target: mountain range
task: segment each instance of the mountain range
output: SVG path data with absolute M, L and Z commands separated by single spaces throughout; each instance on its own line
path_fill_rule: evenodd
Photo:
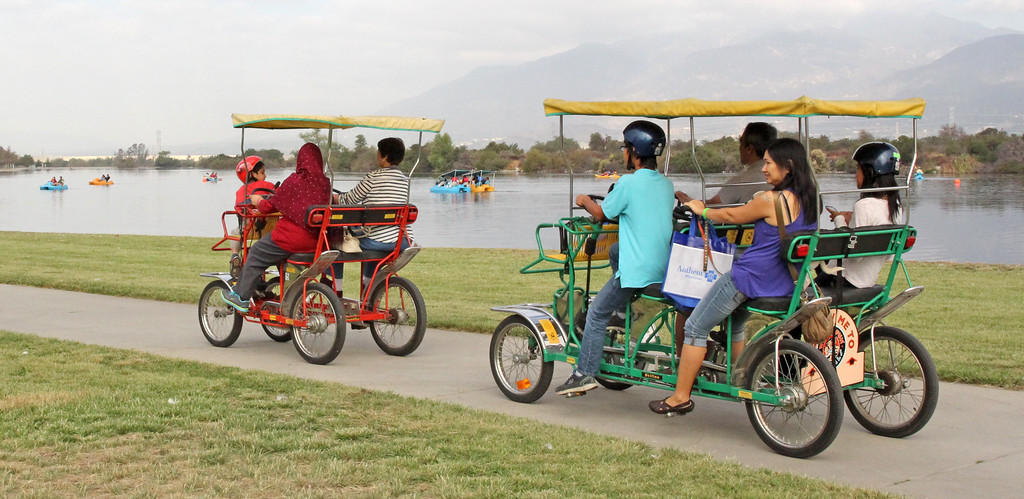
M 799 30 L 782 28 L 763 29 L 757 32 L 727 32 L 708 26 L 702 31 L 634 37 L 612 43 L 581 45 L 565 52 L 521 64 L 484 67 L 380 110 L 381 114 L 417 115 L 446 118 L 445 130 L 456 142 L 480 148 L 492 139 L 528 147 L 558 134 L 558 119 L 544 117 L 542 102 L 546 97 L 573 100 L 666 100 L 690 97 L 708 100 L 792 100 L 802 95 L 822 99 L 857 100 L 884 100 L 922 97 L 928 102 L 924 117 L 919 123 L 919 135 L 935 135 L 943 125 L 955 124 L 971 134 L 989 126 L 1015 133 L 1024 132 L 1024 34 L 1010 29 L 995 29 L 927 13 L 897 18 L 868 15 L 850 18 L 835 26 Z M 854 137 L 862 129 L 883 137 L 911 133 L 907 120 L 820 119 L 812 121 L 812 133 Z M 565 133 L 584 142 L 592 131 L 617 136 L 623 124 L 605 118 L 567 117 Z M 707 138 L 739 134 L 742 120 L 717 118 L 696 127 Z M 795 120 L 780 123 L 780 130 L 795 129 Z M 685 128 L 687 124 L 677 120 L 672 127 Z

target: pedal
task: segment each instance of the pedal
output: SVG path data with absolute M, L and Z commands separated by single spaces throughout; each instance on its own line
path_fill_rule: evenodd
M 567 398 L 570 398 L 582 396 L 587 394 L 589 392 L 587 391 L 583 391 L 579 392 L 574 392 L 568 393 L 564 396 Z

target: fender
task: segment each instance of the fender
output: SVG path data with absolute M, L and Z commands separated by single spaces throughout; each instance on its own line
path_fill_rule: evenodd
M 869 329 L 874 325 L 918 295 L 924 290 L 924 286 L 915 286 L 905 290 L 891 299 L 884 305 L 877 310 L 863 317 L 858 324 L 858 329 L 862 332 Z
M 545 354 L 559 354 L 564 352 L 567 341 L 567 334 L 562 325 L 549 310 L 552 307 L 548 304 L 525 303 L 516 305 L 492 307 L 490 310 L 515 314 L 527 320 L 531 327 L 541 340 Z
M 778 323 L 770 330 L 751 340 L 744 349 L 737 361 L 731 377 L 731 382 L 735 387 L 746 387 L 748 371 L 751 367 L 755 353 L 759 352 L 763 347 L 776 341 L 798 326 L 819 310 L 827 308 L 831 301 L 831 297 L 820 297 L 809 301 L 791 315 Z

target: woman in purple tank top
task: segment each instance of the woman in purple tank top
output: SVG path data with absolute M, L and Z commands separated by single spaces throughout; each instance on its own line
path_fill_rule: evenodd
M 672 396 L 650 402 L 649 409 L 660 414 L 686 414 L 695 408 L 690 395 L 697 374 L 705 357 L 708 333 L 727 317 L 732 316 L 733 359 L 737 358 L 744 344 L 744 326 L 750 312 L 739 308 L 747 299 L 774 296 L 792 296 L 794 284 L 786 264 L 781 257 L 778 223 L 784 223 L 787 231 L 812 230 L 817 226 L 817 191 L 803 145 L 794 139 L 784 138 L 772 143 L 765 152 L 762 170 L 768 183 L 782 196 L 784 221 L 777 221 L 772 192 L 760 192 L 744 206 L 716 209 L 706 208 L 701 200 L 690 200 L 685 204 L 695 212 L 715 222 L 734 224 L 755 223 L 754 242 L 734 263 L 731 271 L 719 278 L 686 320 L 676 388 Z

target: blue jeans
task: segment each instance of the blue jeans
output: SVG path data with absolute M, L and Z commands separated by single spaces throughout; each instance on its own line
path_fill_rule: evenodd
M 386 243 L 377 241 L 367 237 L 359 240 L 360 246 L 362 250 L 381 251 L 389 252 L 394 250 L 395 246 L 395 242 Z M 368 263 L 364 262 L 362 265 L 362 273 L 365 278 L 372 278 L 377 262 Z M 401 243 L 401 250 L 406 250 L 409 246 L 409 242 L 408 238 L 402 238 Z
M 685 322 L 685 329 L 684 344 L 706 348 L 709 332 L 727 317 L 732 316 L 732 334 L 731 341 L 736 342 L 744 339 L 744 330 L 745 324 L 750 315 L 749 311 L 739 308 L 747 299 L 746 295 L 737 289 L 730 271 L 722 276 L 714 283 L 709 291 L 699 302 Z
M 382 251 L 389 252 L 394 250 L 395 242 L 386 243 L 367 238 L 361 238 L 359 241 L 361 250 Z M 372 277 L 378 262 L 362 263 L 362 273 L 364 278 L 368 279 Z M 332 266 L 334 278 L 340 281 L 343 275 L 343 263 L 334 263 Z M 401 242 L 401 251 L 407 249 L 410 244 L 408 238 L 403 238 Z
M 613 313 L 624 308 L 638 288 L 621 288 L 620 279 L 614 276 L 618 269 L 618 242 L 609 247 L 609 257 L 613 275 L 594 298 L 587 312 L 585 327 L 581 341 L 579 356 L 575 370 L 582 375 L 589 376 L 596 375 L 599 371 L 602 357 L 607 325 Z

